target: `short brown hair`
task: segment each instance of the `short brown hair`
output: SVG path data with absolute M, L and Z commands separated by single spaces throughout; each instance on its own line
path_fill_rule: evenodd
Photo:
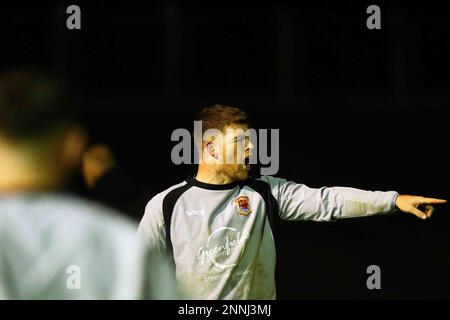
M 218 129 L 222 131 L 228 126 L 235 124 L 236 125 L 246 125 L 250 126 L 250 122 L 247 113 L 242 110 L 238 108 L 226 105 L 217 104 L 204 108 L 198 115 L 197 120 L 202 122 L 202 131 L 204 132 L 209 129 Z

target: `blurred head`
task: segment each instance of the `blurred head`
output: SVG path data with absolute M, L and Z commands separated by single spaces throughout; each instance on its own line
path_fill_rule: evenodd
M 72 171 L 80 165 L 80 158 L 87 139 L 84 130 L 77 125 L 74 119 L 73 108 L 62 80 L 53 75 L 33 70 L 22 69 L 4 72 L 0 74 L 0 155 L 0 182 L 3 187 L 9 183 L 19 183 L 21 179 L 26 184 L 33 184 L 33 178 L 38 182 L 47 180 L 50 184 L 63 183 Z
M 97 183 L 104 175 L 115 167 L 115 160 L 114 155 L 112 151 L 109 146 L 102 144 L 98 144 L 92 146 L 85 150 L 82 157 L 82 172 L 85 183 L 88 189 L 93 189 Z
M 253 145 L 247 132 L 249 128 L 250 124 L 248 116 L 244 111 L 234 107 L 223 105 L 213 105 L 202 110 L 198 116 L 197 120 L 202 121 L 202 132 L 203 136 L 202 147 L 202 160 L 199 165 L 199 169 L 206 167 L 220 175 L 225 176 L 233 181 L 247 179 L 250 168 L 249 162 L 249 158 L 253 149 Z M 219 130 L 222 134 L 220 139 L 208 132 L 213 132 L 214 129 Z

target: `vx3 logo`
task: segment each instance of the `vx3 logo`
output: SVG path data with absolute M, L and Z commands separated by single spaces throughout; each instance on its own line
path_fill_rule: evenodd
M 204 210 L 186 210 L 185 213 L 190 216 L 203 216 L 205 214 Z

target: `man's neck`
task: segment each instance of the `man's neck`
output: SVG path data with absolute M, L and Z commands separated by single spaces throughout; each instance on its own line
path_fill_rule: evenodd
M 61 183 L 57 170 L 54 163 L 41 161 L 43 165 L 40 165 L 6 148 L 0 148 L 0 154 L 2 155 L 0 159 L 0 192 L 23 192 L 45 190 L 54 189 L 58 188 Z
M 204 183 L 221 185 L 219 184 L 226 184 L 234 182 L 234 180 L 228 176 L 215 170 L 213 169 L 215 168 L 208 168 L 200 166 L 196 176 L 195 178 L 199 181 Z

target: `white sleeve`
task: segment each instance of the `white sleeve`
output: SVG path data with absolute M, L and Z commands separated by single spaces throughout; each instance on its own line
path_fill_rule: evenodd
M 146 245 L 151 249 L 156 251 L 161 252 L 165 251 L 166 247 L 166 235 L 164 219 L 162 209 L 162 205 L 163 195 L 160 193 L 151 199 L 145 208 L 145 212 L 143 217 L 140 222 L 138 230 L 138 234 L 143 240 Z
M 278 202 L 281 220 L 301 220 L 330 221 L 338 219 L 368 216 L 378 214 L 393 212 L 396 208 L 395 203 L 398 193 L 394 191 L 383 192 L 379 191 L 368 191 L 345 187 L 333 187 L 311 188 L 303 184 L 300 184 L 279 178 L 265 176 L 260 179 L 267 182 L 271 185 L 272 193 Z

